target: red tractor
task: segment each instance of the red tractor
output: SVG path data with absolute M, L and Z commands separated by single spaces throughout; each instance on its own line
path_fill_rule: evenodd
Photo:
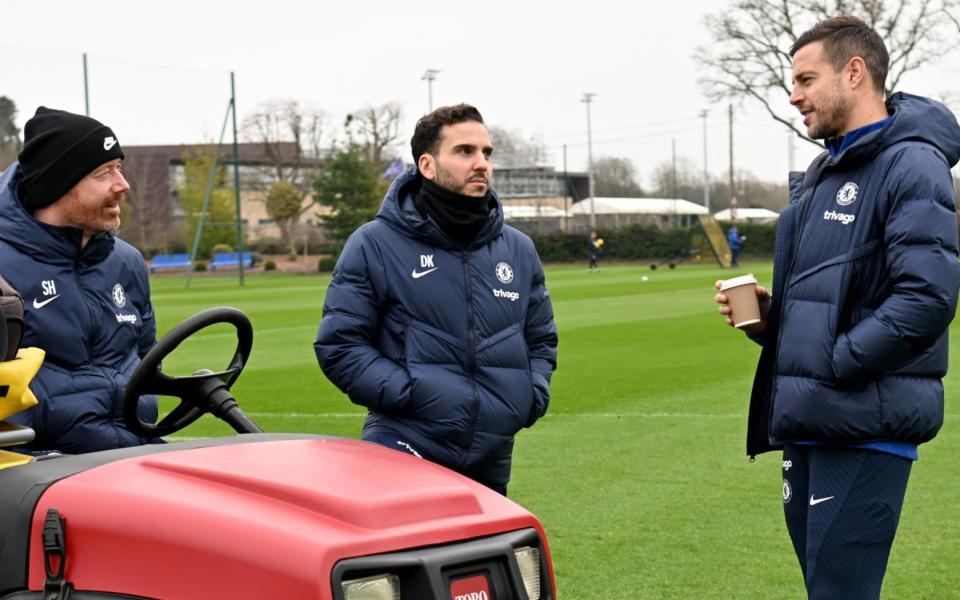
M 250 322 L 239 310 L 223 308 L 203 311 L 174 328 L 145 357 L 126 390 L 124 417 L 129 427 L 142 435 L 165 437 L 210 412 L 232 426 L 240 436 L 151 445 L 79 455 L 28 456 L 0 450 L 0 600 L 51 600 L 267 598 L 358 600 L 554 600 L 555 584 L 545 533 L 537 518 L 512 501 L 452 471 L 407 454 L 360 441 L 319 435 L 266 434 L 242 412 L 229 390 L 248 360 L 253 338 Z M 237 328 L 237 348 L 226 370 L 173 378 L 160 371 L 161 360 L 191 334 L 222 321 Z M 138 396 L 149 393 L 178 397 L 181 403 L 157 423 L 145 423 L 137 417 Z M 0 409 L 14 400 L 3 396 L 12 389 L 25 389 L 22 371 L 3 369 L 19 360 L 0 363 Z M 0 422 L 0 447 L 32 441 L 32 430 Z

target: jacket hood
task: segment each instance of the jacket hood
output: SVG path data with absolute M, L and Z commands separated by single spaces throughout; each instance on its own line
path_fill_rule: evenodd
M 98 234 L 92 237 L 85 248 L 81 248 L 83 230 L 73 227 L 50 225 L 37 220 L 23 207 L 16 193 L 17 184 L 22 175 L 18 161 L 14 162 L 0 176 L 0 240 L 14 247 L 22 254 L 40 262 L 48 264 L 73 264 L 82 260 L 95 262 L 105 257 L 113 247 L 115 239 L 112 232 Z
M 837 158 L 837 162 L 848 160 L 868 160 L 885 148 L 899 142 L 911 140 L 927 143 L 937 148 L 945 157 L 952 168 L 960 159 L 960 125 L 951 111 L 943 104 L 935 100 L 901 92 L 889 96 L 886 105 L 892 118 L 890 124 L 854 143 Z
M 382 203 L 377 215 L 377 219 L 382 219 L 392 226 L 408 233 L 412 236 L 432 245 L 444 248 L 459 249 L 431 218 L 422 216 L 416 208 L 414 202 L 414 196 L 419 190 L 422 180 L 418 169 L 416 164 L 397 177 L 391 185 Z M 503 226 L 503 213 L 501 201 L 495 192 L 491 188 L 491 196 L 495 202 L 495 207 L 491 209 L 486 222 L 475 239 L 466 250 L 471 250 L 484 245 L 501 233 Z

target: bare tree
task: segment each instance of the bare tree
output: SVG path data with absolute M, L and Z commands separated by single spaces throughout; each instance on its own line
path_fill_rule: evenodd
M 711 197 L 723 199 L 736 198 L 740 208 L 765 208 L 777 212 L 782 211 L 788 202 L 788 189 L 786 183 L 760 180 L 752 173 L 746 170 L 736 169 L 734 180 L 734 194 L 730 192 L 730 179 L 729 172 L 711 179 Z
M 498 126 L 489 126 L 488 131 L 494 151 L 492 157 L 493 162 L 495 167 L 530 167 L 543 165 L 545 161 L 545 151 L 541 140 L 535 138 L 525 139 L 522 133 L 516 130 Z
M 376 165 L 381 165 L 385 162 L 384 151 L 396 141 L 399 135 L 399 129 L 402 112 L 400 106 L 397 102 L 389 102 L 379 105 L 370 105 L 356 111 L 347 117 L 347 128 L 354 127 L 359 138 L 358 142 L 365 152 L 367 160 Z M 348 130 L 348 134 L 352 139 L 352 135 Z
M 310 189 L 311 181 L 321 150 L 321 143 L 326 126 L 327 114 L 319 109 L 302 107 L 296 100 L 284 99 L 265 102 L 259 105 L 254 113 L 246 117 L 243 122 L 243 136 L 246 141 L 259 144 L 263 153 L 269 164 L 267 168 L 273 181 L 285 181 L 293 184 L 305 195 Z
M 694 202 L 699 202 L 703 193 L 703 172 L 691 159 L 680 157 L 675 164 L 671 161 L 658 164 L 651 175 L 652 197 L 685 199 Z
M 710 177 L 710 195 L 714 198 L 728 198 L 736 196 L 740 208 L 766 208 L 780 212 L 787 203 L 787 188 L 785 184 L 761 180 L 749 171 L 736 169 L 734 180 L 734 195 L 730 194 L 729 173 Z M 681 157 L 674 168 L 673 162 L 663 162 L 656 166 L 651 177 L 651 196 L 658 197 L 683 199 L 699 204 L 703 202 L 703 173 L 701 168 L 690 159 Z M 723 207 L 714 205 L 714 210 Z
M 637 180 L 636 168 L 630 159 L 618 157 L 603 156 L 594 161 L 593 171 L 595 196 L 600 197 L 643 197 L 644 192 Z
M 0 96 L 0 170 L 4 169 L 15 160 L 20 149 L 21 143 L 19 135 L 21 131 L 16 126 L 15 121 L 17 110 L 16 106 L 13 100 L 5 96 Z
M 154 149 L 132 149 L 127 152 L 123 165 L 124 175 L 131 187 L 126 194 L 127 201 L 123 205 L 126 211 L 122 223 L 123 238 L 142 250 L 155 249 L 167 251 L 170 244 L 179 240 L 182 232 L 174 231 L 169 226 L 157 224 L 169 224 L 173 218 L 173 206 L 171 202 L 170 158 L 167 153 Z
M 891 57 L 886 92 L 895 90 L 905 74 L 923 67 L 953 49 L 958 41 L 954 29 L 960 31 L 957 0 L 734 0 L 727 10 L 705 17 L 705 23 L 714 40 L 712 45 L 697 48 L 695 59 L 707 73 L 699 81 L 710 100 L 747 100 L 761 104 L 773 119 L 785 125 L 799 136 L 814 143 L 794 122 L 795 115 L 784 100 L 791 92 L 791 60 L 788 49 L 800 34 L 820 20 L 843 14 L 857 15 L 873 27 L 886 42 Z

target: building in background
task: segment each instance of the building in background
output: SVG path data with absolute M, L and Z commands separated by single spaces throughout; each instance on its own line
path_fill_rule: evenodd
M 779 213 L 763 208 L 739 208 L 735 209 L 735 214 L 728 208 L 714 213 L 715 220 L 727 222 L 732 221 L 751 223 L 764 224 L 774 223 L 779 217 Z
M 494 170 L 493 187 L 501 199 L 504 209 L 504 218 L 510 225 L 529 233 L 541 233 L 567 230 L 571 224 L 569 208 L 579 200 L 589 195 L 589 178 L 587 173 L 557 171 L 552 167 L 539 166 L 537 167 L 498 167 Z
M 121 232 L 124 239 L 142 250 L 169 252 L 189 247 L 190 241 L 183 239 L 185 215 L 178 197 L 178 188 L 182 186 L 185 178 L 184 157 L 199 151 L 214 155 L 215 145 L 177 145 L 125 146 L 124 173 L 130 184 Z M 238 145 L 241 198 L 241 216 L 246 240 L 251 241 L 267 237 L 280 238 L 280 230 L 267 214 L 264 198 L 269 187 L 278 181 L 277 165 L 299 163 L 315 169 L 321 163 L 316 159 L 303 159 L 293 141 L 272 144 L 269 155 L 262 144 L 244 143 Z M 231 144 L 221 148 L 221 162 L 227 170 L 228 182 L 233 183 L 233 152 Z M 301 218 L 301 225 L 316 229 L 318 235 L 322 230 L 317 226 L 317 208 L 306 210 Z M 304 208 L 313 203 L 308 195 L 304 200 Z
M 651 225 L 663 229 L 678 227 L 690 227 L 698 223 L 698 215 L 708 215 L 709 211 L 704 206 L 682 199 L 644 198 L 616 198 L 598 197 L 593 199 L 593 210 L 596 216 L 596 227 L 606 229 L 617 229 L 630 225 L 638 224 Z M 591 203 L 589 198 L 574 204 L 570 211 L 576 231 L 589 231 Z

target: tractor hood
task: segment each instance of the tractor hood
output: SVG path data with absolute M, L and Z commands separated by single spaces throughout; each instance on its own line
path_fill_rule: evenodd
M 157 447 L 156 452 L 121 458 L 73 474 L 47 485 L 33 511 L 29 547 L 29 589 L 41 589 L 44 578 L 41 534 L 47 510 L 55 507 L 66 523 L 67 556 L 66 577 L 77 588 L 160 598 L 326 598 L 330 593 L 329 572 L 342 559 L 471 539 L 522 528 L 535 528 L 545 540 L 539 522 L 523 508 L 481 485 L 434 464 L 400 452 L 354 440 L 337 438 L 243 435 L 226 444 L 177 449 L 178 444 Z M 189 596 L 184 596 L 184 577 L 189 577 Z

